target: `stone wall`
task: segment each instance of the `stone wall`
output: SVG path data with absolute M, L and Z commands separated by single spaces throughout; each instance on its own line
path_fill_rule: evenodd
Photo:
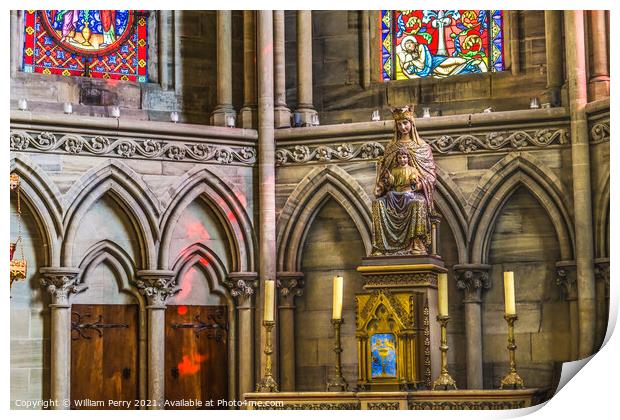
M 546 85 L 546 66 L 543 11 L 519 11 L 519 50 L 521 69 L 515 76 L 510 72 L 455 76 L 445 80 L 425 79 L 384 83 L 378 78 L 379 65 L 377 29 L 379 11 L 370 11 L 372 85 L 367 89 L 361 88 L 362 56 L 360 12 L 343 10 L 313 11 L 313 59 L 314 103 L 323 124 L 369 121 L 372 110 L 380 108 L 384 118 L 388 118 L 388 105 L 410 103 L 431 107 L 432 115 L 450 115 L 477 112 L 492 105 L 497 110 L 527 109 L 531 97 L 543 95 Z M 73 102 L 76 115 L 109 116 L 109 106 L 115 104 L 120 106 L 123 119 L 168 121 L 171 110 L 179 111 L 181 122 L 207 124 L 216 102 L 216 11 L 168 11 L 161 17 L 154 11 L 149 18 L 149 83 L 135 83 L 23 73 L 17 64 L 12 76 L 11 91 L 11 107 L 16 109 L 17 99 L 26 98 L 32 110 L 61 114 L 63 102 Z M 243 11 L 232 11 L 232 69 L 233 106 L 238 111 L 243 103 Z M 287 103 L 292 110 L 296 107 L 296 11 L 285 11 L 285 39 Z M 84 105 L 80 103 L 80 92 L 88 87 L 97 89 L 109 99 L 100 104 Z M 173 37 L 166 49 L 160 45 L 160 29 Z M 21 28 L 14 27 L 16 46 L 22 42 Z M 162 71 L 171 82 L 166 86 L 161 85 Z M 19 62 L 19 50 L 14 61 Z

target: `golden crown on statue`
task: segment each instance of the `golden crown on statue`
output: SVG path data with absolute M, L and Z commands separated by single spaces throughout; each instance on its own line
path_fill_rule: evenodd
M 408 106 L 400 107 L 392 107 L 391 110 L 393 117 L 395 121 L 406 119 L 410 119 L 414 118 L 414 106 L 412 105 L 406 105 Z

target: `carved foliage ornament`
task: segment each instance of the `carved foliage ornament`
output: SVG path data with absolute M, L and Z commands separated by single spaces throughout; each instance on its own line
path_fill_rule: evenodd
M 552 128 L 554 129 L 522 130 L 510 132 L 492 132 L 477 134 L 467 134 L 458 136 L 446 135 L 423 138 L 431 147 L 433 151 L 442 154 L 471 153 L 475 152 L 517 149 L 528 147 L 545 147 L 555 144 L 563 145 L 569 143 L 570 137 L 569 130 L 562 128 Z M 314 146 L 298 145 L 287 148 L 280 148 L 276 150 L 276 164 L 281 166 L 299 163 L 316 162 L 331 162 L 376 159 L 384 155 L 385 147 L 378 141 L 371 141 L 363 143 L 343 143 L 339 145 L 320 145 Z M 604 133 L 605 127 L 593 126 Z M 607 125 L 607 136 L 610 131 Z
M 69 295 L 79 293 L 87 289 L 87 286 L 80 284 L 80 277 L 76 274 L 71 273 L 69 274 L 44 274 L 40 281 L 41 286 L 45 287 L 47 291 L 52 297 L 53 304 L 68 304 Z
M 174 282 L 173 276 L 168 278 L 162 277 L 160 278 L 145 278 L 136 281 L 136 285 L 139 290 L 147 299 L 149 306 L 163 306 L 168 298 L 181 290 Z
M 240 147 L 220 145 L 200 144 L 190 144 L 178 141 L 165 141 L 149 139 L 143 140 L 74 134 L 59 135 L 48 132 L 31 132 L 12 130 L 10 136 L 10 147 L 12 151 L 30 151 L 53 152 L 62 151 L 72 154 L 85 154 L 115 157 L 157 159 L 179 161 L 191 161 L 227 164 L 233 163 L 250 165 L 256 163 L 256 150 L 252 147 Z

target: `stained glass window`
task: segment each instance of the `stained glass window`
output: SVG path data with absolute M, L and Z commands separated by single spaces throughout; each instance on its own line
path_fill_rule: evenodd
M 382 10 L 381 15 L 381 72 L 384 80 L 399 80 L 426 77 L 442 78 L 459 74 L 503 71 L 503 34 L 502 11 L 498 10 Z
M 79 76 L 147 82 L 147 14 L 142 11 L 120 10 L 32 10 L 25 12 L 25 33 L 23 67 L 24 71 L 47 74 L 60 74 L 68 76 Z

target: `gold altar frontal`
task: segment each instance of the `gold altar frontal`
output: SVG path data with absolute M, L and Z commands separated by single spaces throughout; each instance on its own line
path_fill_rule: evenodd
M 521 389 L 519 390 L 460 390 L 438 391 L 382 392 L 292 392 L 270 393 L 248 393 L 244 394 L 245 403 L 243 408 L 253 410 L 495 410 L 518 409 L 534 406 L 548 400 L 547 392 L 537 389 Z
M 356 334 L 358 345 L 358 391 L 405 391 L 431 388 L 432 379 L 439 374 L 440 364 L 439 344 L 440 340 L 440 330 L 435 320 L 437 315 L 437 275 L 447 271 L 440 256 L 373 256 L 362 259 L 362 264 L 356 269 L 363 275 L 365 292 L 356 294 Z

